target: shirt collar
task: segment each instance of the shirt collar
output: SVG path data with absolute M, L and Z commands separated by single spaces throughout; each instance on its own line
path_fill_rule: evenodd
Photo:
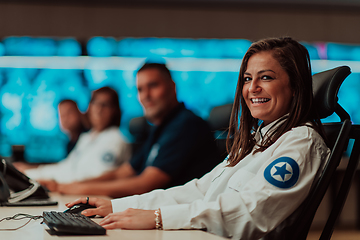
M 262 124 L 259 126 L 255 134 L 255 138 L 256 142 L 260 142 L 258 141 L 263 140 L 266 136 L 270 136 L 276 129 L 276 125 L 277 126 L 281 124 L 286 120 L 289 115 L 288 113 L 283 116 L 265 126 Z
M 154 132 L 158 132 L 160 131 L 170 122 L 177 116 L 179 112 L 183 111 L 185 108 L 185 106 L 183 102 L 180 102 L 168 113 L 160 124 L 161 125 L 152 125 L 152 131 Z
M 166 115 L 164 119 L 159 126 L 161 126 L 165 125 L 169 122 L 174 118 L 176 117 L 178 113 L 184 109 L 185 109 L 185 106 L 183 102 L 179 102 L 174 108 L 170 110 L 168 114 Z

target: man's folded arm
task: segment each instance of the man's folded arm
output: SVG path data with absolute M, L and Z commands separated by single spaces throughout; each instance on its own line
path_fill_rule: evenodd
M 136 175 L 136 173 L 132 167 L 129 163 L 124 163 L 119 167 L 113 170 L 105 172 L 105 173 L 98 177 L 82 181 L 80 182 L 83 183 L 95 183 L 99 182 L 115 180 L 118 179 L 131 177 Z
M 135 176 L 119 179 L 104 181 L 95 181 L 70 184 L 73 186 L 59 186 L 58 191 L 62 193 L 73 193 L 69 192 L 72 187 L 76 188 L 78 194 L 93 195 L 104 195 L 116 198 L 138 194 L 145 193 L 158 188 L 165 188 L 168 184 L 172 178 L 168 174 L 156 167 L 148 167 L 140 174 Z

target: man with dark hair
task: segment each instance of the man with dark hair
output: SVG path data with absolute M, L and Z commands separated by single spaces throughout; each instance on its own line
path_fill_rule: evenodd
M 170 187 L 183 184 L 194 178 L 199 178 L 220 162 L 212 134 L 205 121 L 185 108 L 184 104 L 177 102 L 175 84 L 165 64 L 147 63 L 137 71 L 136 79 L 139 99 L 144 109 L 146 119 L 154 125 L 151 130 L 148 138 L 140 150 L 132 159 L 115 170 L 108 172 L 97 178 L 83 182 L 79 182 L 68 184 L 59 184 L 56 190 L 62 193 L 73 194 L 84 194 L 105 195 L 113 197 L 120 197 L 148 192 L 154 189 Z
M 78 140 L 81 133 L 88 131 L 90 127 L 88 121 L 84 115 L 80 112 L 77 105 L 75 101 L 68 99 L 64 99 L 58 104 L 58 108 L 59 118 L 61 129 L 69 136 L 69 141 L 66 147 L 67 153 L 68 155 L 75 146 Z

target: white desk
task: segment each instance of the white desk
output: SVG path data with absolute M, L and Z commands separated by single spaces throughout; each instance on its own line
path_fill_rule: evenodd
M 40 224 L 43 220 L 32 220 L 27 226 L 15 231 L 0 231 L 0 240 L 34 240 L 61 239 L 71 240 L 74 239 L 106 239 L 129 240 L 136 240 L 140 239 L 151 240 L 182 240 L 186 239 L 193 240 L 224 240 L 224 238 L 198 230 L 182 230 L 172 231 L 150 230 L 107 230 L 107 234 L 103 236 L 61 236 L 51 235 L 47 232 L 48 228 L 45 224 Z M 60 203 L 56 206 L 26 207 L 0 207 L 0 219 L 14 215 L 17 213 L 24 213 L 34 215 L 42 215 L 42 211 L 63 211 L 68 208 L 64 204 L 79 197 L 77 196 L 64 196 L 56 194 L 52 194 L 52 199 L 56 200 Z M 14 220 L 0 222 L 0 229 L 19 227 L 28 221 L 28 219 L 14 221 Z M 99 222 L 102 218 L 95 218 L 94 221 Z

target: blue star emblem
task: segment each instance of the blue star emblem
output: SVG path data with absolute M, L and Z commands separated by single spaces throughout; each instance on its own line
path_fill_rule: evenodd
M 285 175 L 288 174 L 292 174 L 292 172 L 291 172 L 286 169 L 287 165 L 285 162 L 281 167 L 275 165 L 274 168 L 275 166 L 276 171 L 273 175 L 274 178 L 275 175 L 279 175 L 284 182 L 285 180 Z
M 111 153 L 108 152 L 108 153 L 103 154 L 102 159 L 103 162 L 109 163 L 113 163 L 115 159 L 115 156 Z
M 289 188 L 295 185 L 298 180 L 300 171 L 299 166 L 296 161 L 291 158 L 287 157 L 281 157 L 275 160 L 266 167 L 264 171 L 264 178 L 271 184 L 277 187 L 282 188 Z

